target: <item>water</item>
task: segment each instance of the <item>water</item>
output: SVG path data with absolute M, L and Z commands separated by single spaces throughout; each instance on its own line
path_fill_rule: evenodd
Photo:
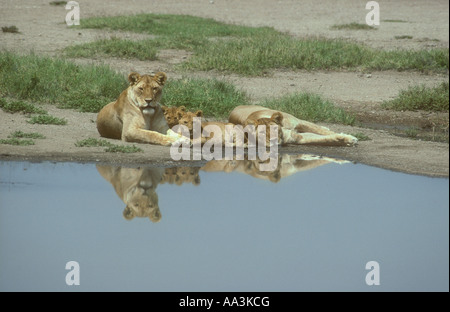
M 55 163 L 0 162 L 0 291 L 449 291 L 449 180 L 404 174 L 352 163 L 340 163 L 308 157 L 285 156 L 280 162 L 282 170 L 269 174 L 256 171 L 257 164 L 249 162 L 208 163 L 205 168 L 141 168 L 97 167 L 93 164 Z M 66 276 L 73 277 L 76 271 L 65 264 L 75 260 L 79 265 L 79 286 L 66 285 Z M 379 276 L 380 285 L 367 286 L 365 276 Z M 379 272 L 365 266 L 370 260 L 379 263 Z M 131 204 L 133 196 L 139 197 L 140 209 Z M 123 197 L 130 202 L 127 209 Z

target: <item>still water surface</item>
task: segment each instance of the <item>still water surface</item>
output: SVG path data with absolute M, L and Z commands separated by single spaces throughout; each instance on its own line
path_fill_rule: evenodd
M 127 168 L 70 163 L 56 163 L 0 162 L 0 291 L 449 291 L 449 180 L 404 174 L 361 165 L 305 156 L 285 155 L 276 173 L 260 173 L 254 164 L 245 161 L 211 162 L 200 168 L 159 168 L 155 167 Z M 66 285 L 66 264 L 75 260 L 80 266 L 80 286 Z M 370 261 L 378 261 L 380 286 L 366 285 L 366 264 Z

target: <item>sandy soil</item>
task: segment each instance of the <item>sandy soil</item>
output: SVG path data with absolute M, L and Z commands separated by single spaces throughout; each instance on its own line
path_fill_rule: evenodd
M 267 96 L 279 96 L 292 92 L 309 91 L 321 94 L 343 108 L 355 113 L 362 122 L 377 129 L 349 127 L 337 125 L 325 125 L 334 130 L 349 133 L 364 133 L 372 139 L 350 148 L 292 146 L 282 149 L 289 152 L 305 152 L 336 157 L 408 173 L 444 177 L 449 177 L 449 145 L 444 143 L 427 142 L 395 136 L 387 132 L 387 128 L 412 126 L 429 129 L 435 124 L 445 127 L 449 121 L 448 113 L 432 114 L 421 112 L 397 112 L 383 111 L 379 106 L 382 101 L 395 97 L 399 92 L 411 85 L 424 84 L 431 86 L 448 80 L 448 73 L 443 75 L 429 75 L 407 72 L 333 72 L 275 71 L 267 76 L 250 78 L 211 72 L 195 72 L 190 75 L 226 79 L 246 91 L 255 102 Z M 367 12 L 364 1 L 348 0 L 336 2 L 332 0 L 279 1 L 273 0 L 217 0 L 153 1 L 145 0 L 123 1 L 116 0 L 108 1 L 80 1 L 81 18 L 102 15 L 118 15 L 138 13 L 164 13 L 187 14 L 213 18 L 224 22 L 255 26 L 270 26 L 297 36 L 321 36 L 331 38 L 343 38 L 363 43 L 376 48 L 391 49 L 402 48 L 413 49 L 449 46 L 449 1 L 380 1 L 381 25 L 375 31 L 352 31 L 332 30 L 331 25 L 355 22 L 364 23 Z M 0 145 L 0 159 L 14 159 L 69 161 L 89 161 L 141 163 L 170 161 L 169 148 L 158 146 L 142 145 L 144 153 L 122 155 L 105 153 L 102 148 L 80 148 L 73 145 L 76 141 L 90 137 L 99 137 L 95 125 L 96 115 L 67 110 L 60 110 L 48 105 L 47 110 L 54 115 L 68 119 L 68 126 L 45 126 L 27 124 L 25 116 L 0 112 L 0 140 L 16 130 L 43 133 L 47 138 L 36 142 L 35 146 L 16 147 L 7 145 Z M 0 48 L 23 53 L 33 52 L 43 55 L 58 56 L 63 48 L 71 44 L 87 42 L 113 35 L 127 38 L 138 39 L 146 36 L 130 33 L 92 30 L 69 29 L 63 21 L 67 12 L 63 6 L 51 6 L 48 0 L 0 0 L 0 26 L 17 26 L 20 34 L 0 33 Z M 160 53 L 158 62 L 146 62 L 112 58 L 105 60 L 73 60 L 82 63 L 106 63 L 125 75 L 133 70 L 144 73 L 162 70 L 167 72 L 169 79 L 176 79 L 185 74 L 177 71 L 173 66 L 189 57 L 189 52 L 166 50 Z M 394 36 L 409 35 L 414 39 L 397 40 Z M 401 20 L 405 22 L 388 22 L 383 20 Z

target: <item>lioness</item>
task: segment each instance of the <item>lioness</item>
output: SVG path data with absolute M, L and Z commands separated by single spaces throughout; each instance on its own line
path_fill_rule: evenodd
M 101 136 L 106 138 L 119 139 L 129 142 L 147 143 L 165 145 L 170 145 L 182 137 L 170 130 L 159 103 L 162 93 L 163 87 L 167 78 L 165 73 L 159 72 L 153 76 L 147 75 L 142 76 L 135 72 L 131 72 L 128 77 L 130 86 L 121 93 L 118 99 L 102 108 L 97 117 L 97 129 Z
M 260 118 L 270 118 L 276 113 L 281 113 L 283 117 L 281 121 L 282 129 L 282 144 L 302 144 L 325 145 L 338 145 L 348 146 L 356 144 L 358 139 L 353 136 L 344 134 L 338 134 L 324 127 L 297 118 L 290 114 L 256 105 L 241 105 L 232 110 L 229 116 L 229 122 L 236 124 L 244 125 L 252 122 L 256 124 Z
M 333 163 L 343 164 L 348 163 L 348 161 L 325 157 L 317 156 L 306 154 L 293 155 L 285 154 L 279 154 L 276 168 L 271 171 L 261 171 L 260 168 L 261 161 L 257 160 L 212 160 L 206 163 L 201 169 L 202 171 L 211 172 L 224 172 L 228 173 L 233 172 L 238 172 L 247 174 L 256 178 L 270 181 L 274 183 L 278 183 L 282 179 L 302 171 L 307 171 L 326 164 Z
M 161 218 L 161 214 L 158 203 L 158 196 L 156 192 L 156 186 L 160 183 L 164 173 L 164 168 L 127 168 L 108 166 L 97 165 L 97 170 L 106 180 L 112 184 L 117 194 L 126 205 L 123 215 L 126 220 L 130 220 L 136 217 L 147 217 L 153 222 L 159 222 Z

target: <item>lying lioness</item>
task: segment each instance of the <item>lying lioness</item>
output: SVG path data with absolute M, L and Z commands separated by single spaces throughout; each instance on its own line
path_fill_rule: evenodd
M 167 78 L 165 73 L 159 72 L 153 76 L 147 75 L 142 76 L 137 73 L 133 72 L 128 75 L 130 86 L 121 93 L 118 99 L 102 108 L 97 117 L 97 129 L 101 136 L 106 138 L 119 139 L 129 142 L 147 143 L 163 145 L 169 145 L 181 139 L 181 136 L 170 130 L 159 102 L 164 84 Z
M 303 144 L 326 145 L 342 145 L 347 146 L 355 144 L 358 139 L 350 135 L 342 134 L 338 134 L 326 128 L 307 121 L 301 120 L 287 113 L 282 112 L 255 105 L 243 105 L 235 108 L 231 113 L 229 117 L 229 123 L 244 125 L 254 123 L 258 124 L 261 118 L 272 118 L 277 113 L 281 113 L 283 118 L 281 118 L 282 141 L 281 144 Z

